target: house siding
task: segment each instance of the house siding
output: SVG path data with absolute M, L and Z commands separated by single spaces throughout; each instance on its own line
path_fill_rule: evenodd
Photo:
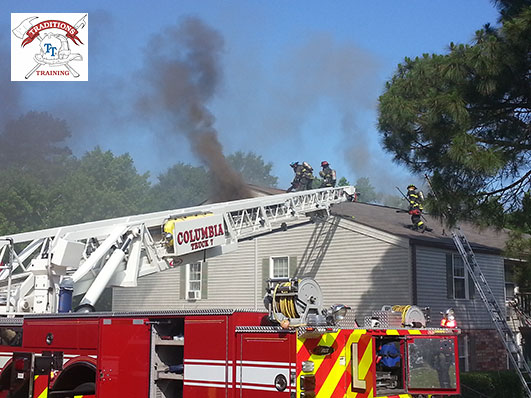
M 457 251 L 453 252 L 441 249 L 416 246 L 416 258 L 417 288 L 418 306 L 430 306 L 433 319 L 439 319 L 439 312 L 443 312 L 450 307 L 455 309 L 459 327 L 467 329 L 493 329 L 493 324 L 482 300 L 476 288 L 473 299 L 451 299 L 447 298 L 446 279 L 446 254 L 451 253 L 458 255 Z M 483 254 L 476 254 L 476 259 L 501 308 L 505 310 L 504 274 L 503 259 L 499 256 Z
M 287 256 L 296 260 L 296 268 L 290 272 L 300 278 L 311 277 L 319 283 L 323 292 L 323 304 L 327 306 L 337 303 L 343 303 L 352 307 L 359 322 L 373 310 L 378 309 L 385 304 L 411 304 L 411 272 L 408 240 L 347 221 L 332 216 L 325 222 L 300 224 L 285 231 L 268 234 L 254 239 L 240 242 L 237 251 L 208 260 L 208 299 L 193 301 L 182 300 L 179 268 L 138 279 L 138 288 L 130 289 L 113 289 L 113 309 L 117 311 L 142 310 L 213 308 L 250 308 L 263 309 L 263 281 L 270 275 L 263 275 L 263 262 L 273 256 Z

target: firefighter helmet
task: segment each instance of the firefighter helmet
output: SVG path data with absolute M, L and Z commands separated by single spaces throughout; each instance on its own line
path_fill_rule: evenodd
M 413 184 L 409 184 L 407 187 L 407 189 L 411 188 L 416 189 L 416 186 Z
M 294 161 L 296 162 L 291 162 L 290 165 L 292 167 L 294 167 L 298 165 L 298 161 Z
M 326 161 L 322 161 L 321 164 L 322 168 L 323 167 L 329 166 L 329 163 Z

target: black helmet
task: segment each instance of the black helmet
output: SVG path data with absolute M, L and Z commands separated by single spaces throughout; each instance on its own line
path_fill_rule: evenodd
M 407 187 L 407 189 L 412 188 L 417 189 L 415 185 L 413 184 L 409 184 Z
M 321 164 L 322 167 L 325 167 L 329 165 L 330 164 L 326 161 L 322 161 Z

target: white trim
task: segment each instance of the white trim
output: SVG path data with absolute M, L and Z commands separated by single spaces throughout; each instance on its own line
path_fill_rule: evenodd
M 225 360 L 220 360 L 202 359 L 185 359 L 184 361 L 185 365 L 187 363 L 192 363 L 211 364 L 231 364 L 233 363 L 230 359 L 229 361 Z
M 289 277 L 290 275 L 290 271 L 289 256 L 284 255 L 281 255 L 277 256 L 270 256 L 269 259 L 269 278 L 282 277 Z M 274 260 L 277 259 L 286 259 L 287 263 L 287 275 L 285 276 L 274 276 Z
M 202 287 L 203 269 L 203 262 L 201 261 L 190 263 L 185 265 L 185 301 L 197 301 L 202 299 L 202 291 L 203 285 Z M 190 267 L 196 264 L 200 264 L 199 279 L 199 289 L 190 290 Z M 190 298 L 188 294 L 194 292 L 194 298 Z M 194 282 L 198 282 L 195 279 Z
M 241 385 L 247 385 L 251 384 L 256 385 L 275 388 L 275 378 L 280 374 L 284 375 L 288 384 L 288 387 L 291 387 L 290 372 L 290 368 L 283 368 L 248 366 L 241 366 L 237 368 L 236 377 L 236 382 Z
M 470 300 L 469 283 L 469 277 L 467 268 L 463 260 L 460 255 L 461 254 L 452 253 L 452 273 L 453 295 L 453 299 L 458 300 Z M 464 280 L 464 285 L 465 297 L 456 297 L 455 281 L 457 277 L 460 280 Z M 454 271 L 455 259 L 458 258 L 462 262 L 464 273 L 464 277 L 457 276 L 456 278 Z
M 227 366 L 223 365 L 197 365 L 189 364 L 184 367 L 184 379 L 187 380 L 197 381 L 212 382 L 216 382 L 225 383 L 227 379 Z M 232 380 L 232 377 L 228 378 Z
M 98 358 L 97 357 L 97 355 L 93 355 L 77 354 L 63 354 L 63 358 L 68 358 L 70 359 L 83 356 L 84 357 Z
M 256 361 L 246 361 L 238 360 L 237 363 L 239 365 L 267 365 L 279 367 L 295 367 L 295 363 L 280 362 L 276 362 Z
M 232 385 L 230 384 L 207 383 L 195 382 L 191 382 L 184 380 L 183 384 L 189 386 L 205 387 L 224 388 L 232 388 Z
M 13 356 L 13 352 L 0 352 L 0 368 L 4 368 L 4 367 L 7 363 Z
M 271 391 L 278 392 L 278 390 L 274 387 L 263 386 L 261 385 L 256 386 L 252 385 L 243 384 L 239 387 L 242 389 L 260 390 L 263 391 Z M 286 389 L 284 392 L 284 393 L 288 393 L 289 391 L 287 387 Z

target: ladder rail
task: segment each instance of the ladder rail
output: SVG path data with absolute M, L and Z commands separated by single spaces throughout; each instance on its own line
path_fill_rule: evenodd
M 467 270 L 468 274 L 472 277 L 474 284 L 480 295 L 494 324 L 514 368 L 517 373 L 526 394 L 531 398 L 531 370 L 515 337 L 505 318 L 501 308 L 480 267 L 475 257 L 475 255 L 466 237 L 459 228 L 455 228 L 452 232 L 452 238 Z
M 353 195 L 355 191 L 354 187 L 347 186 L 343 187 L 324 188 L 307 191 L 296 192 L 218 203 L 202 205 L 179 209 L 168 210 L 137 215 L 120 217 L 52 228 L 4 236 L 0 236 L 0 239 L 11 238 L 16 244 L 56 236 L 60 233 L 64 236 L 72 235 L 77 240 L 105 234 L 118 224 L 142 224 L 149 228 L 159 226 L 166 220 L 170 218 L 200 213 L 210 212 L 214 214 L 220 214 L 231 213 L 262 206 L 273 209 L 286 204 L 300 212 L 315 210 L 315 206 L 324 203 L 331 204 L 341 202 L 346 195 Z M 0 240 L 0 249 L 7 243 Z
M 11 250 L 14 256 L 10 263 L 10 267 L 0 270 L 0 282 L 7 278 L 8 287 L 1 286 L 0 291 L 8 296 L 6 310 L 10 313 L 9 306 L 13 303 L 32 298 L 27 287 L 33 274 L 47 275 L 49 288 L 57 291 L 63 276 L 71 277 L 76 286 L 76 294 L 85 293 L 103 269 L 107 269 L 105 279 L 100 278 L 99 287 L 105 284 L 115 286 L 134 286 L 138 277 L 165 270 L 175 265 L 172 260 L 177 259 L 177 264 L 182 264 L 186 261 L 197 261 L 236 250 L 238 240 L 273 230 L 276 223 L 280 226 L 285 222 L 298 220 L 303 217 L 312 217 L 316 213 L 328 212 L 330 205 L 348 200 L 356 192 L 354 187 L 346 186 L 289 193 L 220 203 L 208 204 L 192 207 L 97 221 L 17 234 L 6 237 L 0 237 L 0 252 L 6 245 L 5 240 L 16 244 L 20 251 Z M 201 214 L 221 215 L 226 225 L 225 243 L 205 250 L 203 254 L 199 251 L 175 255 L 162 240 L 155 241 L 150 233 L 159 234 L 154 229 L 161 228 L 167 220 Z M 68 260 L 61 263 L 61 270 L 52 272 L 51 254 L 60 241 L 64 247 L 64 241 L 84 245 L 83 255 L 80 260 Z M 105 267 L 112 256 L 113 251 L 124 243 L 126 235 L 132 235 L 134 243 L 139 240 L 142 249 L 138 255 L 138 246 L 133 257 L 137 261 L 121 261 L 119 265 L 112 263 Z M 25 279 L 12 288 L 10 268 L 20 267 L 25 270 L 24 260 L 32 261 L 32 266 Z

